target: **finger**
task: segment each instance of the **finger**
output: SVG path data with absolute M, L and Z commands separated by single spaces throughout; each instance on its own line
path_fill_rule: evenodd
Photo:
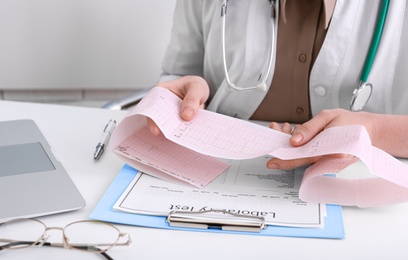
M 201 99 L 199 93 L 195 93 L 194 89 L 191 89 L 191 92 L 187 92 L 187 93 L 182 102 L 181 109 L 181 115 L 182 119 L 189 121 L 189 120 L 193 119 L 201 105 L 200 101 Z
M 279 124 L 275 122 L 271 122 L 269 125 L 270 128 L 277 131 L 282 131 L 282 129 L 280 125 L 281 124 Z
M 267 168 L 272 169 L 279 169 L 284 170 L 293 169 L 304 165 L 308 165 L 313 163 L 320 159 L 320 155 L 319 157 L 313 157 L 303 158 L 291 160 L 283 160 L 276 158 L 270 159 L 267 163 Z
M 206 82 L 201 78 L 195 78 L 192 80 L 188 81 L 184 88 L 183 87 L 184 92 L 183 94 L 184 96 L 181 108 L 181 117 L 185 120 L 189 120 L 193 119 L 197 112 L 199 108 L 204 108 L 204 105 L 209 95 L 209 88 Z
M 204 108 L 204 105 L 209 96 L 209 87 L 205 80 L 201 77 L 195 76 L 187 76 L 171 81 L 158 83 L 158 85 L 164 87 L 168 89 L 178 96 L 179 98 L 183 100 L 182 102 L 180 115 L 183 119 L 188 121 L 194 118 L 199 108 Z
M 197 112 L 199 108 L 204 108 L 205 103 L 209 96 L 209 87 L 206 81 L 202 77 L 196 76 L 187 76 L 174 80 L 165 82 L 161 82 L 156 85 L 161 87 L 166 88 L 183 100 L 180 113 L 181 117 L 185 120 L 190 120 L 194 117 Z
M 270 128 L 277 131 L 283 132 L 289 134 L 291 134 L 292 130 L 292 128 L 290 124 L 289 123 L 285 123 L 281 124 L 275 122 L 271 122 L 269 125 Z
M 282 126 L 282 130 L 284 133 L 291 134 L 292 130 L 292 128 L 290 124 L 288 123 L 284 123 Z
M 313 118 L 307 122 L 303 124 L 296 127 L 292 133 L 292 137 L 290 139 L 290 143 L 294 146 L 299 146 L 304 144 L 308 142 L 327 127 L 333 120 L 333 119 L 337 117 L 338 113 L 336 110 L 324 110 L 319 113 Z
M 160 129 L 152 119 L 148 118 L 147 119 L 147 124 L 149 128 L 151 133 L 156 136 L 160 135 L 161 134 L 161 130 Z

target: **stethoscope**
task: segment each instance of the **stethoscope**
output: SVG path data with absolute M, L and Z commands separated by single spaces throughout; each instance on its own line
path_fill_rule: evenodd
M 350 111 L 361 111 L 367 103 L 371 96 L 373 89 L 372 83 L 367 82 L 380 41 L 386 18 L 389 4 L 389 0 L 383 0 L 380 10 L 379 18 L 377 21 L 370 47 L 365 61 L 360 79 L 360 83 L 358 87 L 354 89 L 352 99 L 350 103 Z M 225 80 L 228 86 L 232 89 L 239 91 L 252 90 L 257 89 L 263 91 L 267 91 L 267 86 L 266 82 L 272 70 L 272 66 L 274 66 L 276 49 L 277 29 L 279 9 L 279 0 L 269 0 L 271 9 L 271 35 L 272 35 L 268 67 L 263 77 L 260 81 L 260 83 L 254 86 L 242 87 L 237 86 L 230 80 L 226 58 L 225 35 L 225 29 L 228 0 L 224 0 L 221 8 L 222 26 L 222 51 Z
M 383 0 L 382 3 L 379 16 L 375 29 L 374 33 L 366 59 L 360 79 L 360 83 L 358 87 L 354 89 L 352 99 L 350 105 L 350 111 L 358 111 L 362 110 L 367 103 L 371 96 L 373 89 L 373 85 L 367 81 L 380 41 L 386 18 L 389 4 L 389 0 Z
M 270 50 L 270 54 L 268 63 L 268 67 L 263 77 L 260 81 L 260 83 L 255 86 L 244 87 L 240 87 L 231 82 L 228 71 L 226 58 L 225 35 L 225 29 L 227 9 L 227 5 L 229 0 L 224 0 L 221 8 L 222 26 L 222 44 L 223 64 L 226 84 L 231 88 L 238 91 L 251 90 L 257 89 L 263 91 L 267 91 L 268 88 L 266 82 L 272 70 L 272 66 L 274 65 L 274 56 L 276 51 L 277 27 L 279 8 L 279 1 L 271 0 L 267 0 L 270 2 L 271 12 L 271 34 L 272 36 Z

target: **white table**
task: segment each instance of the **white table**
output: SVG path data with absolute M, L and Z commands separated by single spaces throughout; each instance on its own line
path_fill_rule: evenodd
M 265 237 L 250 235 L 235 235 L 227 234 L 164 230 L 121 225 L 117 226 L 123 231 L 130 234 L 133 242 L 130 246 L 113 248 L 108 254 L 115 259 L 259 259 L 328 259 L 332 260 L 359 259 L 408 259 L 408 203 L 388 207 L 363 209 L 352 207 L 343 207 L 346 235 L 345 240 L 313 239 L 277 237 Z M 86 207 L 81 210 L 38 218 L 50 226 L 63 226 L 70 222 L 87 218 L 124 163 L 108 150 L 97 163 L 93 159 L 93 153 L 105 124 L 112 118 L 120 121 L 128 112 L 52 105 L 0 101 L 0 120 L 31 119 L 35 120 L 53 149 L 56 157 L 61 161 L 87 202 Z M 56 248 L 37 247 L 18 250 L 0 251 L 0 259 L 104 259 L 96 254 Z M 50 241 L 60 241 L 62 234 L 58 231 L 49 231 Z

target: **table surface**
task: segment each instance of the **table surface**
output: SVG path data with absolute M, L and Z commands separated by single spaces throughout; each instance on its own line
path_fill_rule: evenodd
M 408 202 L 399 205 L 377 208 L 369 208 L 343 207 L 346 237 L 341 240 L 282 237 L 268 237 L 252 235 L 242 235 L 166 230 L 123 225 L 116 225 L 123 232 L 129 233 L 133 241 L 131 245 L 126 247 L 115 247 L 109 251 L 109 255 L 115 259 L 265 259 L 340 259 L 408 259 L 408 247 L 406 243 L 408 231 Z M 85 208 L 75 211 L 38 218 L 50 226 L 63 226 L 76 220 L 87 219 L 101 197 L 124 164 L 116 155 L 107 150 L 98 162 L 93 161 L 93 153 L 105 124 L 112 118 L 119 121 L 128 113 L 124 111 L 114 111 L 92 108 L 4 101 L 0 101 L 0 121 L 22 119 L 34 119 L 51 146 L 56 157 L 62 163 L 87 202 Z M 0 251 L 0 259 L 91 259 L 103 259 L 100 255 L 91 253 L 56 248 L 37 247 L 18 250 Z M 61 231 L 51 229 L 49 241 L 60 242 L 62 238 Z

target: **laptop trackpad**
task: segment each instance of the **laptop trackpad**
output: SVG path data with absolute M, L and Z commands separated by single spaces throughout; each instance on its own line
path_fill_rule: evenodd
M 12 175 L 28 173 L 41 172 L 55 170 L 55 168 L 42 146 L 40 142 L 34 143 L 28 143 L 12 145 L 0 146 L 0 177 Z

